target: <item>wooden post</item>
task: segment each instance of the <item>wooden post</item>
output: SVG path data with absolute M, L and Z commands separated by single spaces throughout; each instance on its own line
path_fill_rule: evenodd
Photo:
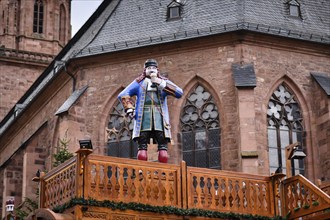
M 86 172 L 85 174 L 86 160 L 87 156 L 93 152 L 93 150 L 84 148 L 81 149 L 80 149 L 76 152 L 77 154 L 77 159 L 76 164 L 77 162 L 76 171 L 76 197 L 79 198 L 84 198 L 85 190 L 85 182 Z
M 188 208 L 188 204 L 187 187 L 187 168 L 186 163 L 187 162 L 183 161 L 181 163 L 181 186 L 182 192 L 181 190 L 182 196 L 182 207 L 183 209 L 187 209 Z
M 270 197 L 272 206 L 271 208 L 271 212 L 275 215 L 273 216 L 280 216 L 281 214 L 282 198 L 281 191 L 283 190 L 281 187 L 282 184 L 281 183 L 282 180 L 285 176 L 285 174 L 280 173 L 276 173 L 270 176 L 271 181 L 270 182 L 272 192 Z
M 40 176 L 36 176 L 32 178 L 33 183 L 34 182 L 37 182 L 38 184 L 39 195 L 38 204 L 38 208 L 46 208 L 44 207 L 45 193 L 45 185 L 44 180 L 45 172 L 40 172 Z
M 291 165 L 292 161 L 291 158 L 294 152 L 294 151 L 299 144 L 299 142 L 298 142 L 291 144 L 285 147 L 285 151 L 286 167 L 286 174 L 287 178 L 292 177 L 292 163 Z

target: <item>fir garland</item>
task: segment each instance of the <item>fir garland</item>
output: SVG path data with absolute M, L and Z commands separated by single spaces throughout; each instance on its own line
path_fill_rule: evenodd
M 153 206 L 151 205 L 132 202 L 127 203 L 110 201 L 109 200 L 99 201 L 93 199 L 73 198 L 68 202 L 63 205 L 55 207 L 53 211 L 57 213 L 63 213 L 67 209 L 72 207 L 76 205 L 102 207 L 109 208 L 113 210 L 131 210 L 143 212 L 151 212 L 163 214 L 172 214 L 180 216 L 194 216 L 216 218 L 221 218 L 235 220 L 249 219 L 258 220 L 283 220 L 282 216 L 270 217 L 249 214 L 227 213 L 222 212 L 199 209 L 184 209 L 171 206 Z

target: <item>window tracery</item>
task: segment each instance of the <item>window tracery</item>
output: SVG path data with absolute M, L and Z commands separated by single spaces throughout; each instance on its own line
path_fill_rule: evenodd
M 118 100 L 116 102 L 109 115 L 108 126 L 106 130 L 107 131 L 107 135 L 108 155 L 111 156 L 121 157 L 128 158 L 135 158 L 136 153 L 137 149 L 135 142 L 131 138 L 133 127 L 133 121 L 129 117 L 125 117 L 124 110 L 122 106 Z
M 217 107 L 211 94 L 201 85 L 197 85 L 194 90 L 190 93 L 182 110 L 180 119 L 181 123 L 182 140 L 183 158 L 186 162 L 188 166 L 205 167 L 219 169 L 221 168 L 220 151 L 220 136 L 219 115 Z
M 303 121 L 299 105 L 296 100 L 295 95 L 290 92 L 284 84 L 281 84 L 274 92 L 271 97 L 268 104 L 267 116 L 268 124 L 268 139 L 269 155 L 270 173 L 274 173 L 278 168 L 280 172 L 286 173 L 286 168 L 285 147 L 290 144 L 297 142 L 300 142 L 302 146 L 304 144 L 303 135 L 304 130 L 303 125 Z M 295 160 L 294 163 L 295 174 L 304 174 L 304 169 L 303 160 Z

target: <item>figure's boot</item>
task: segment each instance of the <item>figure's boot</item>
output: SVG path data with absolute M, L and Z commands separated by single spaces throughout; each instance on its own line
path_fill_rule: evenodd
M 142 160 L 147 161 L 148 157 L 147 154 L 147 150 L 139 150 L 137 155 L 137 159 L 140 160 Z
M 148 160 L 147 149 L 147 144 L 140 144 L 138 147 L 137 159 L 140 160 L 148 161 L 146 160 Z
M 158 158 L 159 162 L 163 163 L 167 163 L 168 159 L 168 155 L 167 150 L 160 150 L 158 156 Z
M 158 161 L 162 163 L 167 163 L 168 159 L 168 157 L 167 148 L 168 148 L 166 144 L 162 145 L 158 145 Z

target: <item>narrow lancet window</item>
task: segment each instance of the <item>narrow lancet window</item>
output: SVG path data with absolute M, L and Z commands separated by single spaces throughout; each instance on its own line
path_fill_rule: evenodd
M 42 0 L 35 0 L 34 7 L 34 11 L 33 28 L 33 32 L 36 33 L 43 33 L 43 28 L 44 10 L 44 5 Z

